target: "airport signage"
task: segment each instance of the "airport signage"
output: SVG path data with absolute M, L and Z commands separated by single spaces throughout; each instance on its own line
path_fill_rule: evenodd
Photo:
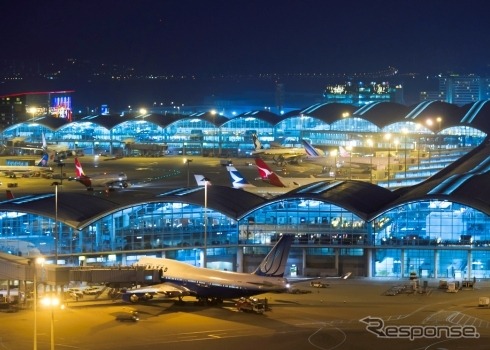
M 472 338 L 479 338 L 480 336 L 475 326 L 461 325 L 453 325 L 449 326 L 443 325 L 395 325 L 385 326 L 383 319 L 376 317 L 368 316 L 358 321 L 366 324 L 366 330 L 379 338 L 390 339 L 408 339 L 412 341 L 418 339 L 424 338 L 429 339 L 434 339 L 445 338 L 449 339 Z

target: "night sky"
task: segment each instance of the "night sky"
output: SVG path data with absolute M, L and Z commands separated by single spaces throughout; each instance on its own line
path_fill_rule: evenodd
M 18 0 L 2 2 L 0 28 L 3 38 L 0 53 L 0 59 L 22 60 L 28 58 L 41 61 L 72 57 L 82 59 L 87 58 L 103 62 L 133 65 L 138 68 L 167 73 L 219 74 L 275 72 L 345 72 L 374 71 L 395 65 L 401 72 L 439 72 L 443 71 L 486 72 L 490 61 L 490 2 L 485 0 L 422 0 L 402 1 L 304 0 L 300 1 L 284 0 L 174 0 L 97 0 Z
M 437 90 L 437 74 L 450 72 L 490 76 L 490 1 L 486 0 L 377 0 L 369 1 L 337 0 L 153 0 L 18 0 L 2 2 L 0 25 L 2 36 L 0 55 L 0 71 L 34 72 L 29 79 L 0 81 L 0 94 L 28 91 L 51 90 L 75 90 L 74 101 L 78 108 L 87 110 L 106 103 L 118 109 L 130 105 L 168 104 L 207 105 L 220 101 L 251 101 L 258 106 L 274 105 L 276 84 L 281 81 L 288 95 L 284 103 L 295 107 L 304 107 L 320 101 L 328 78 L 343 84 L 347 79 L 363 81 L 372 76 L 365 74 L 385 70 L 389 67 L 398 68 L 398 74 L 390 83 L 403 85 L 406 104 L 417 103 L 419 91 Z M 94 73 L 103 65 L 132 72 L 139 77 L 151 74 L 166 77 L 158 80 L 108 80 L 95 82 L 93 73 L 80 73 L 81 78 L 74 75 L 88 60 Z M 42 76 L 55 72 L 61 66 L 61 78 L 33 80 L 32 76 Z M 78 60 L 70 74 L 66 74 L 67 58 Z M 383 75 L 376 75 L 373 80 L 385 79 Z

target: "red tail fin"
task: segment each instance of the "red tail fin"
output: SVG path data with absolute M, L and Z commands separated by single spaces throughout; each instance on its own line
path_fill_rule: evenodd
M 286 187 L 278 175 L 275 174 L 272 170 L 261 158 L 255 158 L 255 160 L 261 179 L 270 183 L 271 185 L 279 187 Z
M 262 180 L 266 181 L 270 181 L 270 175 L 274 173 L 273 172 L 269 167 L 262 159 L 257 157 L 256 159 L 255 157 L 255 162 L 257 166 L 259 174 Z
M 75 160 L 76 177 L 81 177 L 85 176 L 84 172 L 81 164 L 77 157 L 75 157 L 74 162 Z
M 279 187 L 287 187 L 275 173 L 273 173 L 269 175 L 268 180 L 271 185 Z
M 6 195 L 7 199 L 13 199 L 15 198 L 14 195 L 11 190 L 6 190 Z

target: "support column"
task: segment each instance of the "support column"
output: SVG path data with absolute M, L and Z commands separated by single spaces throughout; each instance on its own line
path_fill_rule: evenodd
M 306 248 L 302 248 L 302 270 L 301 275 L 304 276 L 305 276 L 306 266 Z
M 402 279 L 405 278 L 405 264 L 406 266 L 405 257 L 405 250 L 403 249 L 401 249 L 401 259 L 400 257 L 401 265 L 400 267 L 401 271 L 401 277 Z M 408 273 L 410 273 L 409 271 Z
M 365 253 L 366 273 L 366 277 L 370 278 L 373 277 L 373 248 L 365 248 Z
M 339 275 L 340 274 L 339 269 L 339 257 L 340 253 L 339 252 L 339 248 L 335 248 L 334 253 L 335 251 L 335 267 L 336 275 Z
M 236 263 L 236 272 L 244 273 L 243 272 L 243 248 L 239 247 L 237 248 Z
M 465 279 L 469 280 L 471 279 L 472 267 L 472 252 L 473 251 L 469 250 L 467 252 L 467 275 Z
M 122 253 L 121 256 L 121 264 L 122 266 L 126 266 L 128 265 L 127 262 L 127 255 L 126 253 Z
M 438 278 L 439 276 L 439 268 L 440 258 L 440 254 L 439 250 L 436 249 L 434 252 L 434 263 L 433 278 Z

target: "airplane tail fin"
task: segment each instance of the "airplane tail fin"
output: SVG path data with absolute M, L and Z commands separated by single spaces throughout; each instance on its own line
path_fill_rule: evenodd
M 273 172 L 263 159 L 257 157 L 255 160 L 261 179 L 270 183 L 271 185 L 279 187 L 286 187 L 278 175 Z
M 48 153 L 44 153 L 42 157 L 38 163 L 37 166 L 43 167 L 47 167 L 49 163 L 49 155 Z
M 45 138 L 44 131 L 42 134 L 42 149 L 45 151 L 47 151 L 47 143 Z
M 269 183 L 274 186 L 281 187 L 287 187 L 282 181 L 280 177 L 277 174 L 273 173 L 270 175 L 269 176 Z
M 6 190 L 6 195 L 7 199 L 14 199 L 15 197 L 11 190 Z
M 236 168 L 231 166 L 226 166 L 227 170 L 230 176 L 233 188 L 242 188 L 248 186 L 254 186 L 248 182 L 239 172 Z
M 259 150 L 263 148 L 256 134 L 252 134 L 252 137 L 254 148 L 255 151 Z
M 264 259 L 258 267 L 252 274 L 263 276 L 272 277 L 284 277 L 285 269 L 289 254 L 289 253 L 294 237 L 293 235 L 283 235 Z
M 77 157 L 75 157 L 74 160 L 75 163 L 76 177 L 84 177 L 85 175 L 83 171 L 82 165 L 81 164 Z
M 202 175 L 198 174 L 194 174 L 195 179 L 197 184 L 197 186 L 205 186 L 207 182 L 208 187 L 210 184 L 211 186 L 211 182 L 206 180 L 206 177 Z
M 302 143 L 308 156 L 314 157 L 318 157 L 321 156 L 320 152 L 312 146 L 309 142 L 305 140 L 301 140 Z
M 255 161 L 256 165 L 261 179 L 265 181 L 269 181 L 269 177 L 273 172 L 269 167 L 261 158 L 257 157 L 256 156 Z
M 339 147 L 339 151 L 340 157 L 349 157 L 350 155 L 350 154 L 344 147 L 340 146 Z

